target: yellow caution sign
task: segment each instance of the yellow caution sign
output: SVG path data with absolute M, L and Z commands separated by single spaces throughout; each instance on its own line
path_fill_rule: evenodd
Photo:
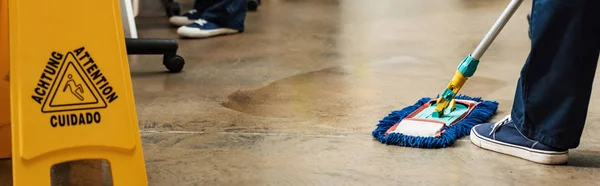
M 134 186 L 147 185 L 147 180 L 132 88 L 118 0 L 59 0 L 51 1 L 29 0 L 9 0 L 9 11 L 10 67 L 11 78 L 10 85 L 12 108 L 12 131 L 14 184 L 18 186 L 50 185 L 50 167 L 61 162 L 85 159 L 106 159 L 110 164 L 114 186 Z
M 8 39 L 8 23 L 7 0 L 0 0 L 0 158 L 11 158 L 11 141 L 10 108 L 9 76 Z

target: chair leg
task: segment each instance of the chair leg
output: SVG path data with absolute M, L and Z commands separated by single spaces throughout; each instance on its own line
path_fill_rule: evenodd
M 163 65 L 171 72 L 180 72 L 183 68 L 185 64 L 185 60 L 181 56 L 177 55 L 178 45 L 177 41 L 173 39 L 136 39 L 126 38 L 126 46 L 128 54 L 152 54 L 163 55 Z

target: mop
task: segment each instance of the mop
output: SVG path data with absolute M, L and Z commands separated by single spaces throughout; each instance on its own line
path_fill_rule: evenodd
M 399 110 L 394 111 L 380 121 L 376 128 L 372 133 L 374 138 L 384 144 L 420 148 L 444 148 L 450 146 L 458 139 L 470 134 L 471 128 L 478 124 L 488 121 L 496 112 L 498 107 L 498 103 L 494 101 L 484 100 L 479 97 L 472 97 L 464 95 L 457 95 L 459 91 L 469 77 L 472 77 L 476 70 L 480 59 L 520 5 L 523 0 L 512 0 L 492 27 L 478 45 L 474 51 L 470 54 L 459 64 L 453 77 L 442 93 L 435 98 L 423 97 L 413 105 Z

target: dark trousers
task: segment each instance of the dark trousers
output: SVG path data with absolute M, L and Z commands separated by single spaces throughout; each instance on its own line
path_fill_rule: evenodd
M 247 8 L 247 4 L 246 0 L 196 0 L 194 6 L 197 11 L 202 13 L 201 18 L 209 22 L 214 23 L 222 27 L 226 27 L 238 30 L 243 33 L 244 27 L 244 23 L 246 15 Z
M 587 114 L 590 97 L 600 49 L 600 0 L 534 0 L 531 15 L 531 50 L 522 70 L 517 86 L 512 113 L 512 118 L 520 131 L 526 136 L 552 147 L 565 149 L 574 148 L 579 145 Z

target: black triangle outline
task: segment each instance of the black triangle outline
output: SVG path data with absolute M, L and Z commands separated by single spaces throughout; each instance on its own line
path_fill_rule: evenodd
M 100 92 L 88 75 L 85 72 L 79 61 L 73 53 L 69 52 L 65 57 L 63 61 L 57 74 L 57 77 L 63 75 L 59 78 L 55 78 L 51 88 L 48 95 L 45 99 L 41 109 L 42 113 L 63 112 L 69 111 L 84 110 L 97 109 L 106 108 L 107 104 L 103 97 L 101 96 Z M 77 71 L 83 81 L 89 90 L 92 90 L 92 94 L 96 100 L 101 100 L 102 102 L 100 106 L 82 107 L 63 109 L 59 109 L 55 110 L 49 108 L 72 107 L 82 105 L 88 105 L 92 103 L 78 104 L 73 104 L 61 106 L 51 106 L 56 94 L 56 90 L 61 83 L 65 75 L 68 64 L 73 64 L 75 71 Z M 71 56 L 75 62 L 67 61 Z M 85 75 L 81 74 L 79 70 L 83 70 Z M 88 81 L 94 88 L 94 89 L 90 88 Z M 99 101 L 93 104 L 100 103 Z
M 95 100 L 95 102 L 76 103 L 74 104 L 58 104 L 54 105 L 53 103 L 55 97 L 56 99 L 56 94 L 60 91 L 54 91 L 54 93 L 50 102 L 49 101 L 49 106 L 52 107 L 70 106 L 81 105 L 95 104 L 99 103 L 98 97 L 94 94 L 94 92 L 89 86 L 87 82 L 83 77 L 77 68 L 73 63 L 74 62 L 68 62 L 64 70 L 65 71 L 60 78 L 58 86 L 60 86 L 64 77 L 67 73 L 66 72 L 69 68 L 70 65 L 72 65 L 74 69 L 83 81 L 86 87 L 91 93 Z

